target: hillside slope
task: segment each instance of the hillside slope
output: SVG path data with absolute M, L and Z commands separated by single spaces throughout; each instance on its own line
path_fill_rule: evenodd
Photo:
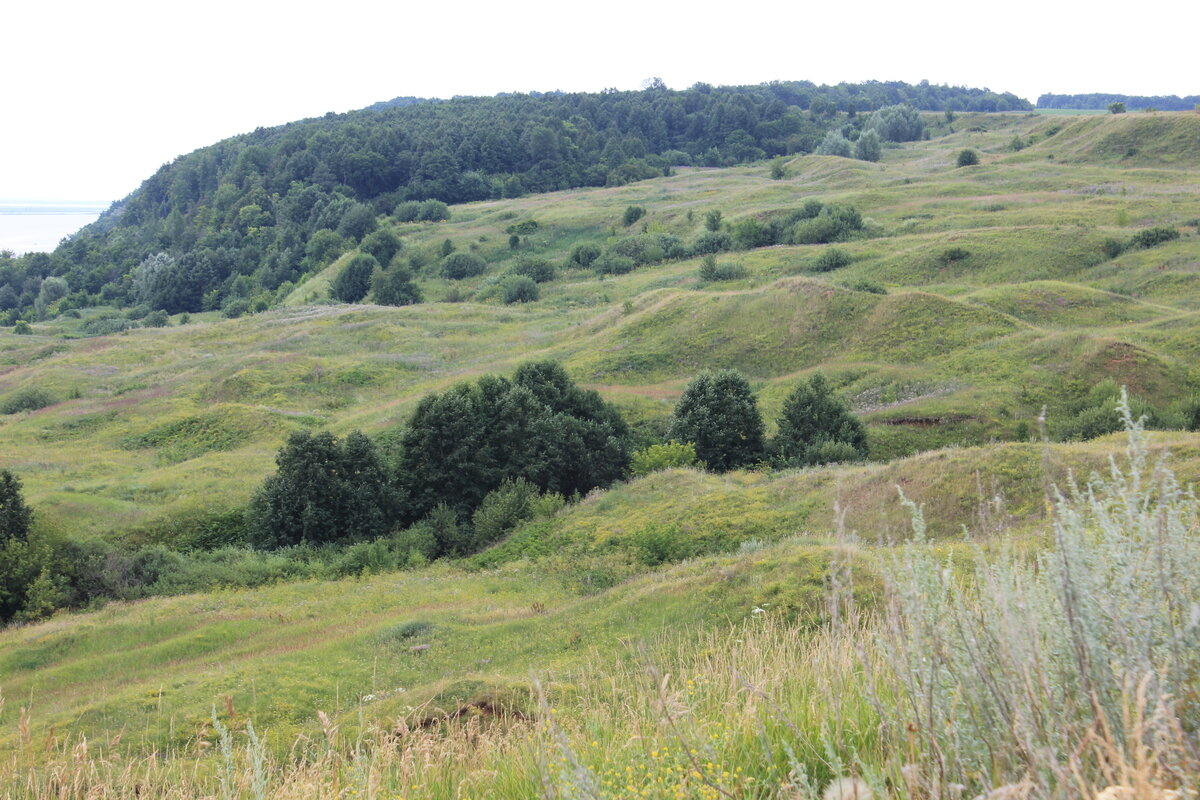
M 697 631 L 750 618 L 762 606 L 812 622 L 822 615 L 830 561 L 849 537 L 858 537 L 863 600 L 869 602 L 875 550 L 911 537 L 911 517 L 898 500 L 896 486 L 922 505 L 932 533 L 946 543 L 958 540 L 967 525 L 979 543 L 1021 536 L 1045 514 L 1043 462 L 1048 458 L 1053 482 L 1101 468 L 1119 440 L 1114 438 L 1080 445 L 1055 446 L 1045 455 L 1034 445 L 1002 445 L 925 454 L 886 465 L 823 468 L 790 473 L 715 476 L 682 469 L 621 484 L 519 532 L 508 542 L 470 562 L 331 582 L 303 582 L 126 603 L 0 632 L 0 686 L 14 702 L 0 709 L 0 744 L 14 742 L 19 706 L 29 704 L 34 736 L 82 734 L 98 742 L 119 734 L 127 749 L 183 749 L 205 730 L 213 707 L 229 702 L 284 749 L 298 733 L 317 731 L 316 711 L 327 711 L 348 726 L 375 723 L 491 702 L 528 706 L 531 669 L 569 686 L 571 673 L 585 663 L 628 657 L 626 646 L 683 627 Z M 1179 476 L 1200 478 L 1200 439 L 1190 435 L 1158 440 L 1170 445 Z
M 1197 238 L 1190 225 L 1200 214 L 1196 169 L 1147 170 L 1033 157 L 1030 151 L 1123 131 L 1143 118 L 1080 120 L 1020 153 L 1008 149 L 1011 138 L 1044 136 L 1045 116 L 962 116 L 936 139 L 888 150 L 881 165 L 820 155 L 793 159 L 782 180 L 772 180 L 764 166 L 681 170 L 677 175 L 623 187 L 586 189 L 456 206 L 448 223 L 389 223 L 418 261 L 417 281 L 428 302 L 399 309 L 366 305 L 298 305 L 231 320 L 198 314 L 186 325 L 74 339 L 100 311 L 35 325 L 32 337 L 0 332 L 0 403 L 34 387 L 50 391 L 49 407 L 0 418 L 4 465 L 22 474 L 30 499 L 49 523 L 78 532 L 111 532 L 243 503 L 269 469 L 273 453 L 291 430 L 319 428 L 378 432 L 403 422 L 421 395 L 486 371 L 505 372 L 528 358 L 560 358 L 574 377 L 620 404 L 645 442 L 661 435 L 675 398 L 689 379 L 705 368 L 738 367 L 755 380 L 769 428 L 790 385 L 813 369 L 824 369 L 869 423 L 873 459 L 885 459 L 930 448 L 1025 437 L 1045 404 L 1053 427 L 1102 378 L 1126 384 L 1164 409 L 1192 393 L 1191 366 L 1200 348 L 1192 318 L 1200 303 Z M 570 265 L 568 255 L 581 242 L 608 248 L 645 231 L 688 241 L 703 233 L 707 212 L 719 209 L 731 230 L 748 220 L 769 220 L 812 199 L 858 207 L 866 221 L 865 236 L 835 245 L 849 264 L 823 273 L 816 264 L 829 245 L 780 245 L 719 254 L 719 261 L 742 264 L 746 277 L 715 284 L 698 279 L 699 258 L 668 259 L 615 277 Z M 535 303 L 502 305 L 494 288 L 514 263 L 545 258 L 557 269 Z M 1185 235 L 1175 241 L 1106 258 L 1102 245 L 1153 225 L 1173 226 Z M 438 254 L 445 243 L 485 259 L 483 276 L 451 281 L 439 275 Z M 336 266 L 296 287 L 296 302 L 326 302 Z M 983 150 L 983 165 L 955 170 L 952 155 L 963 145 Z M 514 251 L 504 230 L 523 222 L 536 223 Z M 645 219 L 626 229 L 620 218 L 631 205 L 647 209 Z

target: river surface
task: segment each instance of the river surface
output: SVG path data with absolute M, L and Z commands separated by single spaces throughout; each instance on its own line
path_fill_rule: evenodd
M 48 252 L 53 250 L 63 238 L 96 220 L 107 207 L 107 203 L 74 202 L 70 201 L 42 201 L 26 203 L 0 200 L 0 251 L 8 250 L 18 255 L 28 252 Z

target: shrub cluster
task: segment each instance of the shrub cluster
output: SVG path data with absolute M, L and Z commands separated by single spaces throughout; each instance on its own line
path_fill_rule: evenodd
M 441 262 L 441 273 L 446 279 L 459 280 L 480 275 L 486 271 L 486 264 L 483 259 L 476 255 L 469 253 L 456 252 L 448 255 Z
M 1096 384 L 1085 394 L 1067 405 L 1061 418 L 1052 428 L 1055 438 L 1062 441 L 1083 441 L 1118 432 L 1122 429 L 1122 419 L 1116 412 L 1119 405 L 1125 402 L 1135 419 L 1140 419 L 1146 428 L 1165 430 L 1194 430 L 1200 427 L 1200 402 L 1193 398 L 1158 407 L 1142 396 L 1128 396 L 1113 379 L 1104 379 Z
M 864 459 L 867 454 L 865 429 L 820 373 L 801 383 L 789 394 L 778 422 L 778 433 L 768 447 L 756 401 L 745 377 L 734 370 L 700 375 L 688 385 L 674 411 L 669 435 L 673 440 L 694 444 L 696 458 L 709 468 L 719 472 L 769 461 L 779 466 L 793 467 Z
M 409 201 L 398 204 L 393 211 L 393 217 L 401 222 L 426 221 L 445 221 L 450 219 L 450 212 L 447 204 L 438 200 L 433 199 L 422 201 Z
M 702 259 L 699 274 L 701 279 L 708 282 L 735 280 L 743 278 L 748 274 L 746 268 L 741 263 L 735 262 L 718 263 L 714 255 L 709 254 Z
M 865 445 L 860 426 L 819 376 L 797 388 L 786 404 L 775 442 L 767 443 L 754 397 L 745 378 L 735 372 L 707 373 L 692 381 L 674 412 L 668 441 L 631 454 L 631 434 L 620 413 L 592 391 L 581 390 L 554 361 L 521 364 L 511 379 L 488 376 L 424 398 L 408 423 L 373 440 L 356 431 L 341 439 L 328 433 L 295 432 L 276 456 L 277 471 L 265 480 L 248 507 L 167 520 L 135 531 L 121 543 L 95 539 L 76 543 L 32 528 L 14 475 L 0 472 L 0 621 L 37 618 L 60 607 L 210 589 L 217 586 L 250 586 L 297 578 L 325 578 L 418 566 L 441 556 L 466 556 L 496 544 L 530 520 L 554 514 L 565 501 L 630 474 L 643 475 L 663 468 L 701 465 L 721 472 L 769 460 L 787 466 L 862 458 Z M 682 541 L 676 532 L 645 530 L 627 543 L 646 564 L 676 559 L 674 547 L 702 553 L 712 543 Z
M 1178 230 L 1173 227 L 1165 226 L 1156 226 L 1139 231 L 1127 240 L 1123 240 L 1115 238 L 1107 238 L 1102 242 L 1101 249 L 1107 258 L 1115 258 L 1127 250 L 1136 249 L 1147 249 L 1181 238 Z
M 0 415 L 10 415 L 28 411 L 36 411 L 59 402 L 58 398 L 48 390 L 34 386 L 28 386 L 12 393 L 0 401 Z

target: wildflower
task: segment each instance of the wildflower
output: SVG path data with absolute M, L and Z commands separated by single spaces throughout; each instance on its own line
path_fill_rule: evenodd
M 822 795 L 822 800 L 871 800 L 872 794 L 868 785 L 859 778 L 843 777 L 834 780 L 827 786 Z

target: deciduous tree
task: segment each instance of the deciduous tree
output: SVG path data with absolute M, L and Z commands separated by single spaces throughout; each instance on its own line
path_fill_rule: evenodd
M 701 374 L 689 384 L 675 408 L 669 434 L 672 440 L 694 444 L 697 458 L 713 470 L 722 472 L 753 464 L 761 460 L 764 454 L 763 423 L 753 394 L 745 377 L 737 371 L 726 370 L 721 372 Z

